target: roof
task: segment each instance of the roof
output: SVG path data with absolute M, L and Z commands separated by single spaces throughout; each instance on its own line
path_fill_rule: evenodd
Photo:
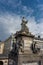
M 34 37 L 34 39 L 43 41 L 43 38 Z

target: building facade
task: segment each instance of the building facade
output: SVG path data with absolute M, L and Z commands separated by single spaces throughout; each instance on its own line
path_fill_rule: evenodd
M 0 42 L 0 65 L 43 65 L 43 39 L 38 37 L 36 37 L 32 34 L 30 33 L 28 27 L 26 26 L 27 22 L 27 21 L 24 20 L 24 17 L 23 17 L 21 25 L 21 30 L 16 32 L 13 36 L 11 36 L 6 40 L 4 42 Z

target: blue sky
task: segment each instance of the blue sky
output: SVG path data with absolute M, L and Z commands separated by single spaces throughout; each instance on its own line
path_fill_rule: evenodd
M 0 0 L 0 40 L 4 40 L 12 34 L 10 33 L 14 33 L 18 30 L 20 30 L 20 26 L 22 17 L 25 16 L 28 21 L 27 27 L 28 25 L 30 32 L 31 32 L 36 35 L 36 34 L 39 35 L 37 34 L 43 35 L 43 0 Z

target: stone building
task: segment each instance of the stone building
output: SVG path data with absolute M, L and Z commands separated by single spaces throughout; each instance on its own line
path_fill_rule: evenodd
M 6 40 L 4 42 L 0 42 L 0 65 L 43 65 L 43 39 L 39 37 L 35 37 L 34 35 L 30 33 L 28 27 L 26 25 L 28 21 L 24 20 L 24 17 L 23 17 L 21 25 L 21 30 L 16 32 L 13 36 L 11 36 Z

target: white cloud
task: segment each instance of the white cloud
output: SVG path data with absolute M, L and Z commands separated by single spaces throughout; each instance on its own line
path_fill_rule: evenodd
M 36 23 L 35 18 L 34 17 L 30 17 L 28 21 L 28 26 L 31 32 L 36 35 L 41 35 L 42 37 L 43 27 L 43 19 L 39 19 L 39 23 Z
M 43 4 L 38 4 L 37 7 L 38 9 L 43 11 Z
M 4 31 L 7 33 L 13 33 L 11 32 L 16 33 L 14 32 L 20 29 L 20 25 L 21 19 L 19 15 L 14 15 L 6 14 L 1 16 L 0 17 L 0 25 L 2 24 L 5 29 Z M 3 27 L 1 25 L 1 28 L 0 29 Z
M 23 6 L 23 10 L 29 12 L 33 12 L 33 9 L 29 8 L 31 7 L 27 8 L 27 6 Z
M 38 3 L 40 0 L 37 0 Z
M 0 4 L 1 2 L 2 4 L 10 6 L 11 8 L 15 8 L 19 6 L 21 6 L 21 0 L 0 0 Z
M 20 30 L 21 26 L 20 27 L 21 22 L 21 18 L 20 15 L 15 15 L 17 14 L 12 15 L 7 13 L 6 15 L 6 13 L 0 16 L 0 35 L 5 35 L 7 36 L 7 34 L 15 33 L 16 31 Z M 28 21 L 27 27 L 28 25 L 30 32 L 31 32 L 36 35 L 36 34 L 40 34 L 41 35 L 43 31 L 43 19 L 38 20 L 42 22 L 38 23 L 36 23 L 35 18 L 36 17 L 27 17 Z M 2 31 L 3 33 L 3 34 L 1 33 Z M 4 34 L 4 33 L 5 33 L 6 34 Z
M 25 15 L 25 16 L 29 14 L 29 15 L 32 15 L 34 11 L 31 7 L 27 7 L 27 5 L 26 6 L 22 4 L 22 1 L 21 0 L 14 0 L 12 1 L 12 0 L 0 0 L 0 5 L 2 3 L 3 5 L 1 5 L 2 6 L 2 8 L 0 8 L 1 11 L 1 13 L 2 11 L 8 11 L 9 12 L 10 11 L 10 12 L 17 12 L 18 14 L 22 14 Z M 3 5 L 4 5 L 4 6 Z M 6 7 L 5 7 L 6 6 Z
M 22 6 L 22 7 L 23 12 L 27 15 L 28 14 L 30 15 L 35 11 L 31 8 L 26 6 Z
M 34 17 L 29 17 L 28 21 L 28 25 L 29 29 L 33 34 L 37 34 L 39 32 L 38 25 L 36 22 Z

